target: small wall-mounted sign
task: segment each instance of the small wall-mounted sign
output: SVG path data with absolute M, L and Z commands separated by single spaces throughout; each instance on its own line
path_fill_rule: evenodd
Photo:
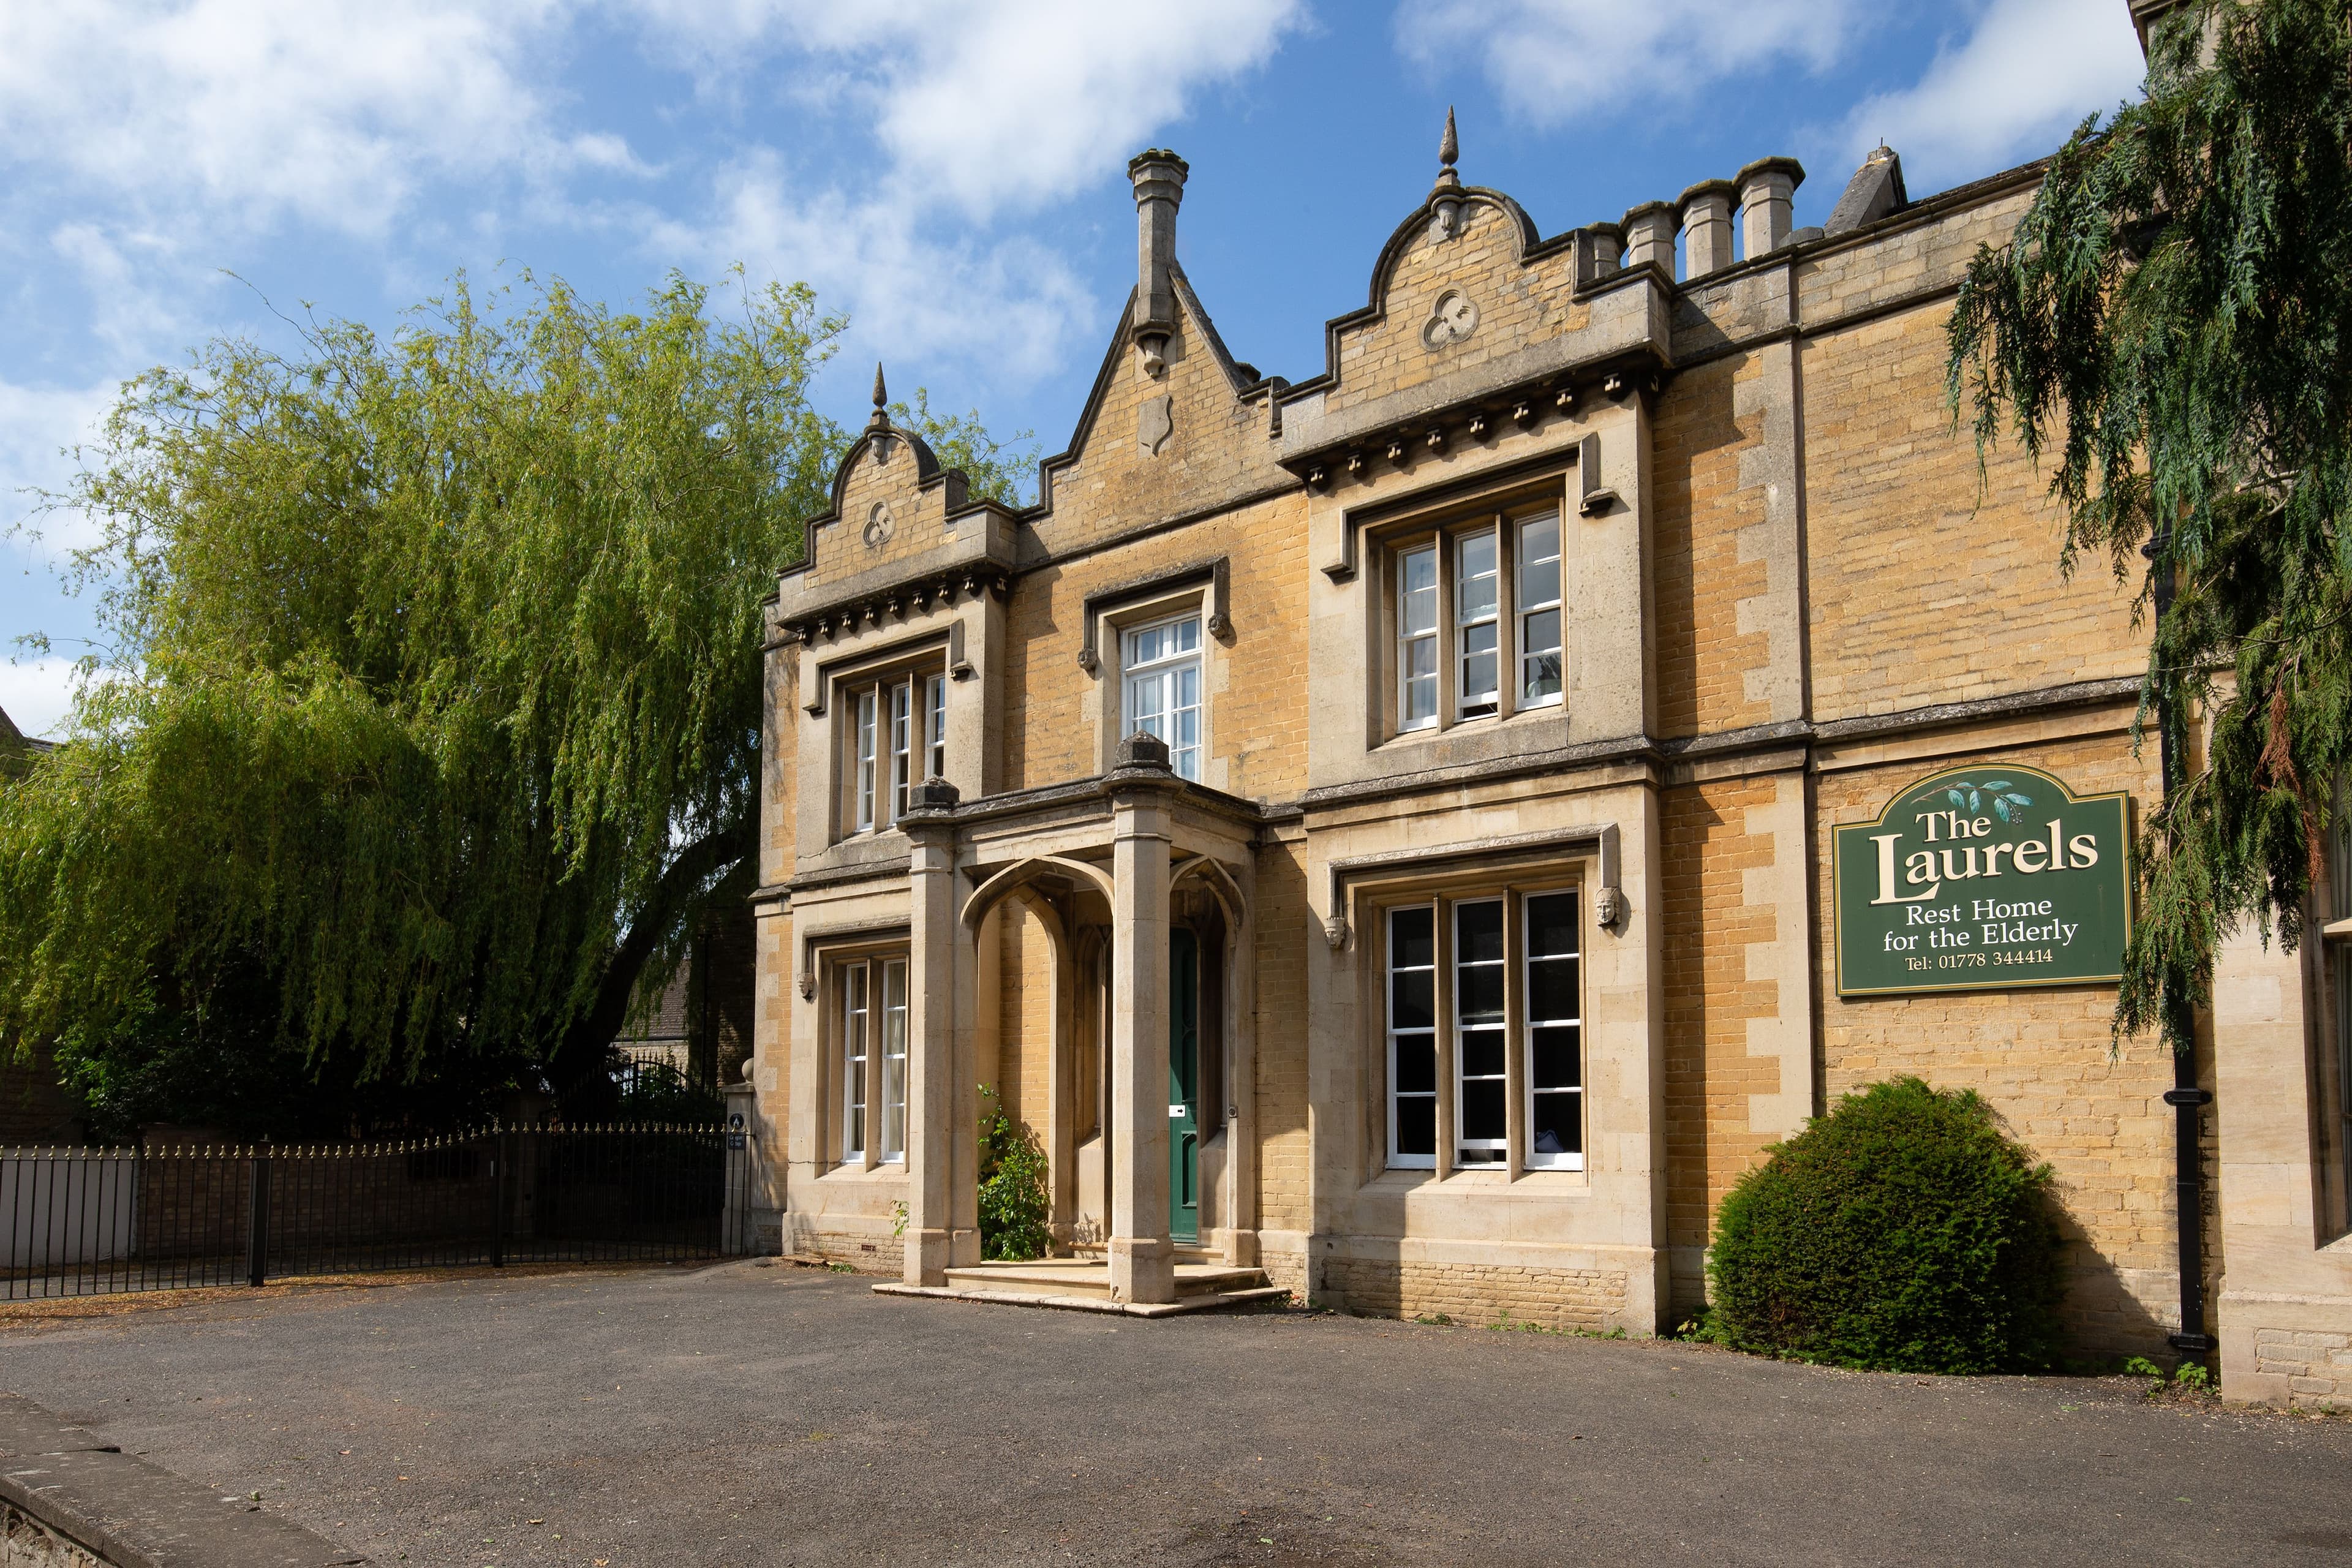
M 1923 779 L 1895 795 L 1874 822 L 1836 826 L 1832 832 L 1836 988 L 1844 996 L 2111 983 L 2119 979 L 2131 919 L 2127 796 L 2122 793 L 2077 797 L 2052 773 L 2005 763 L 1950 770 Z

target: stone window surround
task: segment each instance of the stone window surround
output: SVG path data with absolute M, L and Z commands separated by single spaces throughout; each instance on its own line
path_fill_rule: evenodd
M 1123 653 L 1125 632 L 1192 614 L 1202 617 L 1201 666 L 1202 784 L 1223 788 L 1226 763 L 1217 752 L 1217 698 L 1223 686 L 1223 657 L 1234 637 L 1228 611 L 1227 560 L 1222 558 L 1173 570 L 1088 596 L 1084 605 L 1085 627 L 1079 662 L 1096 680 L 1090 715 L 1096 731 L 1096 772 L 1108 774 L 1124 731 L 1126 685 Z M 1097 646 L 1110 653 L 1106 660 L 1097 650 Z
M 1587 1186 L 1586 1164 L 1532 1166 L 1527 1163 L 1528 1096 L 1524 1003 L 1524 900 L 1528 896 L 1566 891 L 1577 895 L 1580 988 L 1585 983 L 1588 953 L 1600 929 L 1593 911 L 1591 861 L 1590 854 L 1556 857 L 1502 868 L 1487 865 L 1435 869 L 1405 879 L 1357 888 L 1355 921 L 1362 958 L 1358 966 L 1364 1080 L 1364 1171 L 1369 1181 L 1511 1183 Z M 1507 1148 L 1501 1164 L 1457 1164 L 1454 1160 L 1454 1100 L 1456 1089 L 1449 1005 L 1452 906 L 1496 897 L 1506 902 L 1506 952 L 1510 955 L 1507 1066 Z M 1437 905 L 1436 1037 L 1440 1060 L 1436 1152 L 1431 1165 L 1397 1165 L 1390 1161 L 1388 1035 L 1389 913 L 1395 909 Z M 1589 1088 L 1580 1097 L 1585 1125 L 1581 1147 L 1591 1149 L 1596 1107 Z M 1582 1009 L 1586 1078 L 1590 1076 L 1590 998 Z
M 829 728 L 833 756 L 834 801 L 829 818 L 834 844 L 897 830 L 886 820 L 883 801 L 890 787 L 887 690 L 896 684 L 913 683 L 911 784 L 922 777 L 926 678 L 950 675 L 949 637 L 935 631 L 839 664 L 820 667 L 813 685 L 817 689 L 809 710 L 833 714 Z M 857 695 L 877 689 L 877 806 L 875 824 L 863 828 L 857 825 Z M 949 679 L 948 689 L 952 705 L 954 681 Z
M 1366 742 L 1369 749 L 1399 742 L 1409 745 L 1454 732 L 1465 724 L 1505 724 L 1522 712 L 1556 717 L 1562 711 L 1571 656 L 1563 605 L 1561 696 L 1520 707 L 1517 626 L 1517 523 L 1550 510 L 1559 517 L 1563 589 L 1576 534 L 1564 477 L 1570 462 L 1541 477 L 1362 526 L 1361 552 L 1371 570 L 1364 574 L 1367 639 Z M 1458 711 L 1459 652 L 1455 645 L 1456 541 L 1486 526 L 1496 530 L 1498 553 L 1498 693 L 1496 711 L 1463 717 Z M 1401 562 L 1406 552 L 1437 541 L 1438 710 L 1435 722 L 1404 728 L 1400 645 Z
M 877 1176 L 902 1179 L 908 1167 L 904 1157 L 884 1160 L 879 1152 L 882 1108 L 881 995 L 878 978 L 881 963 L 894 959 L 909 963 L 909 985 L 913 981 L 908 928 L 901 926 L 869 931 L 845 932 L 810 942 L 807 963 L 815 981 L 819 1072 L 814 1090 L 819 1110 L 816 1146 L 821 1178 Z M 857 963 L 868 964 L 877 977 L 871 995 L 876 1026 L 868 1047 L 866 1081 L 867 1125 L 866 1147 L 857 1160 L 845 1160 L 842 1154 L 845 1116 L 845 970 Z

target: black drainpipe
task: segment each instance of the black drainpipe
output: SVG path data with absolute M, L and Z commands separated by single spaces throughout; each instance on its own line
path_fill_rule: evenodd
M 2211 1091 L 2198 1086 L 2193 1045 L 2193 1020 L 2179 998 L 2165 996 L 2166 1035 L 2174 1042 L 2175 1086 L 2162 1097 L 2175 1110 L 2178 1264 L 2179 1274 L 2179 1331 L 2167 1337 L 2170 1346 L 2179 1352 L 2210 1353 L 2217 1342 L 2206 1331 L 2202 1264 L 2203 1183 L 2201 1163 L 2200 1112 L 2214 1099 Z M 2160 778 L 2163 799 L 2169 804 L 2179 773 L 2180 736 L 2168 681 L 2158 685 Z M 2157 574 L 2151 588 L 2158 626 L 2173 601 L 2173 576 L 2168 569 Z M 2164 540 L 2159 536 L 2144 548 L 2153 563 Z

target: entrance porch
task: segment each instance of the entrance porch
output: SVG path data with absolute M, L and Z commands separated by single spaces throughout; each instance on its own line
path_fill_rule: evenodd
M 1160 742 L 1142 733 L 1123 742 L 1112 772 L 1086 787 L 963 803 L 938 779 L 919 785 L 898 824 L 910 844 L 905 1171 L 902 1282 L 881 1290 L 1119 1310 L 1185 1310 L 1278 1296 L 1256 1268 L 1252 878 L 1256 807 L 1176 777 Z M 1054 1258 L 1024 1264 L 982 1263 L 978 1206 L 981 1038 L 992 1034 L 1002 951 L 991 920 L 1017 908 L 1047 945 L 1044 1094 L 1024 1103 L 1046 1158 Z

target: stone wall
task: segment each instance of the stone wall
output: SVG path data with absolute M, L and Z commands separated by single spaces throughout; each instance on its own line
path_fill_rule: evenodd
M 1622 1270 L 1545 1268 L 1497 1263 L 1418 1261 L 1339 1258 L 1326 1260 L 1321 1268 L 1324 1291 L 1357 1313 L 1412 1318 L 1442 1315 L 1471 1324 L 1524 1323 L 1549 1329 L 1603 1332 L 1622 1323 L 1627 1278 Z
M 1740 485 L 1741 457 L 1757 444 L 1763 416 L 1738 409 L 1737 394 L 1757 381 L 1761 363 L 1753 355 L 1735 355 L 1700 367 L 1676 379 L 1662 396 L 1653 427 L 1653 488 L 1658 734 L 1676 738 L 1769 721 L 1769 705 L 1750 692 L 1750 673 L 1769 664 L 1768 637 L 1742 610 L 1740 605 L 1768 589 L 1768 563 L 1744 557 L 1738 530 L 1763 517 L 1762 496 Z
M 1749 1051 L 1748 1024 L 1778 1015 L 1781 999 L 1776 980 L 1750 970 L 1748 946 L 1773 940 L 1778 928 L 1778 909 L 1748 899 L 1748 872 L 1773 864 L 1774 839 L 1748 830 L 1748 814 L 1771 807 L 1779 786 L 1766 777 L 1726 780 L 1670 791 L 1664 801 L 1661 853 L 1664 903 L 1666 1207 L 1668 1242 L 1684 1259 L 1708 1244 L 1716 1206 L 1739 1175 L 1755 1164 L 1772 1136 L 1752 1129 L 1751 1098 L 1779 1094 L 1782 1087 L 1780 1062 Z M 1674 1285 L 1677 1311 L 1697 1306 L 1706 1289 L 1697 1270 L 1685 1263 Z
M 2111 1044 L 2112 984 L 1841 1000 L 1834 993 L 1830 844 L 1832 824 L 1871 820 L 1894 793 L 1937 769 L 1979 759 L 2027 762 L 2058 774 L 2077 795 L 2125 789 L 2145 803 L 2158 795 L 2153 758 L 2131 756 L 2125 708 L 2092 717 L 1940 737 L 1821 775 L 1817 803 L 1821 963 L 1817 984 L 1827 1098 L 1896 1076 L 1915 1075 L 1939 1088 L 1978 1089 L 2030 1152 L 2054 1167 L 2069 1280 L 2064 1316 L 2076 1349 L 2091 1353 L 2163 1354 L 2164 1335 L 2178 1325 L 2177 1234 L 2173 1222 L 2173 1112 L 2161 1100 L 2174 1076 L 2168 1049 L 2148 1037 Z
M 1802 351 L 1811 654 L 1814 718 L 1824 721 L 2000 696 L 2063 683 L 2137 674 L 2144 663 L 2144 635 L 2132 629 L 2129 593 L 2112 583 L 2105 563 L 2087 560 L 2070 580 L 2060 565 L 2063 518 L 2044 499 L 2045 478 L 2011 444 L 1990 453 L 1981 477 L 1971 435 L 1956 427 L 1942 394 L 1949 302 L 1947 299 L 1806 342 Z

